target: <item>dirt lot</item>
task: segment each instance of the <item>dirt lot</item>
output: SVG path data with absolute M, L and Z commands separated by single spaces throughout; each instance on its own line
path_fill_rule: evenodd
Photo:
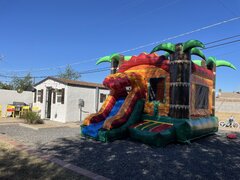
M 239 124 L 240 122 L 240 113 L 235 113 L 221 112 L 216 112 L 216 116 L 220 119 L 218 120 L 224 121 L 229 119 L 232 114 L 234 118 Z
M 53 163 L 49 163 L 48 161 L 45 161 L 36 157 L 31 156 L 27 153 L 23 151 L 19 151 L 15 150 L 13 146 L 0 142 L 0 179 L 57 179 L 55 178 L 62 179 L 87 179 L 85 177 L 75 173 L 60 166 Z

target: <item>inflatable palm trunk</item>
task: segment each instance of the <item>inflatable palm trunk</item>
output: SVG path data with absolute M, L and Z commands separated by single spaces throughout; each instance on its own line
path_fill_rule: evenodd
M 152 145 L 159 146 L 163 146 L 173 141 L 184 142 L 190 142 L 190 140 L 211 134 L 218 130 L 218 120 L 215 116 L 215 112 L 214 108 L 215 102 L 215 77 L 216 67 L 221 66 L 225 66 L 236 69 L 230 62 L 223 60 L 218 60 L 214 57 L 205 58 L 204 54 L 197 47 L 205 47 L 200 41 L 195 40 L 191 40 L 184 43 L 175 44 L 169 43 L 160 44 L 154 48 L 150 54 L 142 53 L 137 56 L 126 56 L 115 54 L 101 58 L 97 63 L 107 62 L 111 62 L 112 66 L 112 74 L 106 77 L 103 83 L 106 87 L 110 89 L 110 93 L 99 112 L 91 115 L 85 119 L 81 128 L 82 134 L 105 142 L 127 137 Z M 161 57 L 154 52 L 162 50 L 167 52 Z M 201 60 L 191 60 L 191 54 L 199 56 Z

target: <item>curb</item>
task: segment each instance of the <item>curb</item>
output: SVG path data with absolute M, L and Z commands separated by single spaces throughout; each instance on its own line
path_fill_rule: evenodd
M 105 177 L 94 173 L 90 171 L 74 165 L 70 163 L 66 163 L 66 162 L 60 159 L 54 157 L 50 155 L 47 155 L 37 151 L 34 149 L 17 141 L 12 139 L 9 137 L 5 135 L 0 135 L 0 141 L 7 144 L 11 145 L 16 149 L 20 151 L 25 151 L 29 154 L 43 160 L 49 161 L 62 167 L 70 170 L 76 173 L 84 176 L 94 180 L 109 180 L 109 179 Z
M 33 127 L 27 124 L 22 123 L 18 123 L 19 126 L 32 129 L 34 130 L 38 130 L 41 129 L 37 127 Z
M 80 128 L 78 127 L 71 127 L 67 125 L 56 126 L 42 127 L 34 127 L 31 125 L 23 123 L 17 123 L 19 126 L 32 129 L 35 130 L 47 129 L 60 128 Z

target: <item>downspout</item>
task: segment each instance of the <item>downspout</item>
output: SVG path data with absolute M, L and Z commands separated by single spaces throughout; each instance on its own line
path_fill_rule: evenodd
M 99 87 L 96 87 L 95 96 L 95 111 L 98 112 L 99 102 Z

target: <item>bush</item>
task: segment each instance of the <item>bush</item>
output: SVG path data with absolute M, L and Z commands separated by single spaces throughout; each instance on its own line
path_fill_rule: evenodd
M 36 112 L 29 111 L 29 112 L 24 113 L 22 117 L 24 120 L 25 118 L 25 122 L 29 124 L 43 124 L 44 122 Z

